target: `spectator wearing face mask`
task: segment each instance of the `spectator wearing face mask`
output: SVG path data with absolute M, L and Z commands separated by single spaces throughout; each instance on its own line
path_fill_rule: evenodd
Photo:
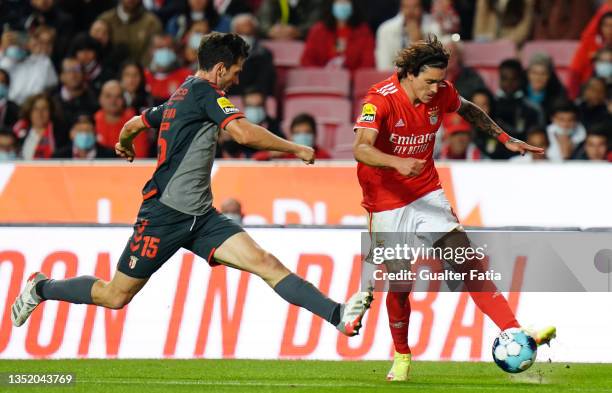
M 14 133 L 4 127 L 0 127 L 0 162 L 12 161 L 18 158 L 18 146 L 17 139 Z
M 587 83 L 584 88 L 582 96 L 577 100 L 579 115 L 579 119 L 586 129 L 590 129 L 592 125 L 599 123 L 607 119 L 609 116 L 608 108 L 606 104 L 606 94 L 607 88 L 606 83 L 602 78 L 596 77 L 592 77 Z
M 291 123 L 290 130 L 290 139 L 295 143 L 311 147 L 315 150 L 315 159 L 330 159 L 332 158 L 329 152 L 322 148 L 316 145 L 316 139 L 317 129 L 316 122 L 313 116 L 307 113 L 303 113 L 295 116 Z M 286 153 L 262 151 L 259 151 L 253 155 L 252 158 L 259 161 L 265 161 L 273 159 L 297 159 L 294 155 Z
M 241 225 L 244 217 L 244 212 L 243 214 L 241 203 L 237 200 L 233 198 L 228 198 L 222 203 L 221 208 L 221 213 L 228 218 L 233 221 Z
M 94 159 L 117 158 L 113 150 L 105 147 L 96 142 L 96 134 L 93 122 L 88 115 L 82 115 L 77 117 L 76 121 L 71 128 L 70 135 L 71 143 L 63 148 L 56 151 L 52 157 L 57 158 L 86 159 L 90 160 Z
M 554 161 L 562 161 L 570 158 L 575 148 L 586 139 L 586 131 L 584 127 L 578 120 L 578 108 L 571 101 L 561 101 L 555 104 L 551 118 L 552 122 L 547 128 L 547 133 L 550 145 L 546 153 L 549 158 Z
M 155 105 L 159 105 L 168 99 L 192 72 L 188 69 L 180 66 L 178 57 L 177 57 L 172 36 L 167 35 L 158 35 L 153 38 L 152 43 L 152 59 L 149 68 L 145 70 L 145 77 L 146 83 L 153 98 Z
M 437 158 L 445 160 L 456 160 L 477 161 L 483 158 L 480 151 L 472 141 L 472 136 L 474 132 L 471 125 L 466 121 L 457 113 L 446 113 L 442 123 L 446 139 Z
M 42 52 L 38 40 L 38 32 L 30 35 L 26 38 L 27 43 L 24 43 L 24 37 L 18 33 L 10 31 L 5 31 L 2 36 L 0 63 L 0 67 L 8 71 L 11 78 L 11 83 L 9 91 L 9 98 L 20 106 L 29 97 L 45 91 L 56 86 L 58 82 L 57 75 L 49 56 Z
M 209 25 L 207 21 L 198 21 L 193 23 L 191 27 L 185 35 L 183 42 L 183 59 L 185 66 L 195 73 L 198 68 L 198 51 L 202 38 L 207 34 L 211 32 Z M 242 72 L 240 78 L 242 83 Z
M 17 104 L 10 100 L 9 101 L 8 95 L 10 84 L 10 77 L 8 72 L 0 68 L 0 127 L 7 127 L 11 128 L 15 123 L 18 119 L 19 112 L 19 108 Z
M 595 55 L 593 61 L 594 65 L 594 69 L 593 76 L 601 78 L 605 80 L 607 84 L 612 84 L 612 46 L 600 49 Z
M 309 31 L 301 61 L 301 66 L 337 68 L 345 68 L 353 71 L 360 68 L 371 68 L 375 67 L 374 54 L 374 37 L 362 14 L 361 8 L 356 0 L 327 0 L 323 17 L 323 21 L 316 23 Z
M 266 110 L 266 96 L 262 91 L 252 88 L 246 90 L 242 96 L 243 112 L 248 120 L 254 124 L 260 125 L 276 135 L 285 139 L 285 137 L 280 128 L 279 121 L 268 114 Z M 219 148 L 217 152 L 217 158 L 236 159 L 249 158 L 258 151 L 239 144 L 229 137 L 226 133 L 222 133 L 219 140 Z
M 232 32 L 241 36 L 251 48 L 248 57 L 243 65 L 243 69 L 240 75 L 240 83 L 231 87 L 229 93 L 231 95 L 238 95 L 243 94 L 246 89 L 255 89 L 263 92 L 267 95 L 273 95 L 276 79 L 276 71 L 274 66 L 272 53 L 266 48 L 261 45 L 257 37 L 258 23 L 257 19 L 251 14 L 239 14 L 232 19 L 231 28 Z

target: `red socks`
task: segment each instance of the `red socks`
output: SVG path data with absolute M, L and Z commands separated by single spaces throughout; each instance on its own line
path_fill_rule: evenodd
M 398 353 L 405 354 L 410 354 L 410 349 L 408 345 L 408 329 L 410 313 L 411 311 L 409 299 L 409 292 L 387 292 L 386 303 L 390 329 L 395 349 Z
M 470 294 L 477 307 L 485 314 L 502 330 L 514 327 L 520 327 L 520 326 L 506 299 L 501 292 L 470 292 Z

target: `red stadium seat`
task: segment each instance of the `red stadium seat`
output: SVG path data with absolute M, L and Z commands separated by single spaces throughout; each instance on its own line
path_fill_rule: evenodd
M 530 58 L 536 53 L 544 53 L 549 55 L 553 60 L 555 66 L 561 68 L 568 68 L 570 65 L 579 43 L 578 41 L 564 40 L 560 40 L 558 41 L 532 41 L 525 44 L 522 50 L 522 62 L 525 67 L 527 66 Z
M 277 103 L 275 98 L 271 96 L 268 96 L 265 103 L 266 111 L 270 116 L 274 118 L 277 117 Z M 229 98 L 232 103 L 238 108 L 242 111 L 244 111 L 244 107 L 241 96 L 230 96 Z
M 499 40 L 492 42 L 464 42 L 463 47 L 463 60 L 465 65 L 472 67 L 478 67 L 497 68 L 502 61 L 509 58 L 515 58 L 517 55 L 515 44 L 511 41 L 507 40 Z
M 285 92 L 285 96 L 310 95 L 325 95 L 345 97 L 349 96 L 350 92 L 350 73 L 344 69 L 333 70 L 318 68 L 302 68 L 290 70 L 287 76 Z
M 304 49 L 304 42 L 296 40 L 279 41 L 277 40 L 264 40 L 260 43 L 272 52 L 275 66 L 278 67 L 296 67 L 300 65 L 301 56 Z
M 360 69 L 356 71 L 355 70 L 353 84 L 354 86 L 353 91 L 353 95 L 355 99 L 359 98 L 360 99 L 364 97 L 371 86 L 377 83 L 382 81 L 392 75 L 392 71 L 379 71 L 375 69 Z
M 285 102 L 285 106 L 284 119 L 290 122 L 298 113 L 308 113 L 315 117 L 317 122 L 323 124 L 332 124 L 334 125 L 343 124 L 351 121 L 351 107 L 350 102 L 347 98 L 333 97 L 314 97 L 300 97 L 288 98 Z

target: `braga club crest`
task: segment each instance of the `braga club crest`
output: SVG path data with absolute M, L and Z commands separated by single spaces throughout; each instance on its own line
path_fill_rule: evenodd
M 427 112 L 427 116 L 428 114 L 430 124 L 433 125 L 437 123 L 438 122 L 439 114 L 439 110 L 438 106 L 434 106 L 430 108 L 429 108 Z

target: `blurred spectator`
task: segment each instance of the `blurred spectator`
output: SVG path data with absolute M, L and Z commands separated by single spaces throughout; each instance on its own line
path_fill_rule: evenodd
M 604 80 L 600 78 L 594 77 L 587 82 L 582 95 L 577 101 L 578 105 L 579 119 L 586 129 L 590 129 L 592 125 L 603 121 L 607 119 L 609 115 L 608 108 L 606 104 L 606 84 Z
M 433 0 L 432 4 L 431 13 L 433 18 L 440 26 L 442 35 L 448 35 L 459 32 L 461 24 L 459 16 L 453 5 L 453 0 Z
M 323 0 L 264 0 L 259 10 L 258 17 L 261 23 L 261 34 L 265 37 L 272 39 L 288 40 L 295 39 L 302 39 L 307 35 L 308 31 L 321 17 L 320 13 L 323 8 Z
M 316 145 L 317 126 L 314 117 L 309 114 L 303 113 L 295 116 L 291 123 L 290 130 L 290 139 L 295 143 L 311 147 L 315 150 L 315 159 L 330 159 L 332 158 L 329 152 L 322 148 Z M 253 155 L 252 158 L 259 161 L 265 161 L 273 159 L 296 159 L 295 155 L 281 152 L 259 151 Z
M 0 162 L 11 161 L 16 159 L 18 155 L 18 148 L 17 139 L 14 133 L 4 127 L 0 127 Z
M 578 40 L 582 31 L 593 14 L 594 8 L 594 0 L 540 0 L 535 2 L 534 30 L 532 39 L 537 40 Z
M 477 41 L 490 41 L 500 39 L 508 39 L 519 45 L 528 39 L 532 28 L 534 13 L 534 0 L 478 0 L 473 31 L 473 39 Z
M 178 40 L 183 38 L 194 22 L 203 21 L 207 22 L 211 30 L 224 33 L 229 32 L 231 18 L 225 15 L 219 15 L 214 6 L 214 0 L 188 0 L 188 7 L 186 11 L 171 18 L 168 23 L 166 29 L 167 33 L 172 35 Z
M 460 23 L 460 30 L 459 32 L 461 40 L 466 41 L 472 40 L 474 19 L 476 11 L 476 2 L 473 0 L 453 0 L 453 6 L 459 15 Z
M 608 117 L 607 121 L 602 122 L 595 125 L 588 131 L 584 144 L 576 153 L 575 157 L 579 159 L 595 161 L 601 161 L 603 160 L 612 162 L 612 153 L 610 150 L 612 120 Z
M 185 66 L 195 73 L 198 68 L 198 59 L 197 54 L 201 40 L 202 40 L 203 36 L 211 32 L 208 22 L 204 21 L 199 21 L 193 22 L 190 28 L 185 35 L 183 40 L 184 44 L 183 53 L 183 58 Z M 240 77 L 242 83 L 242 74 L 241 72 Z
M 286 138 L 281 130 L 279 121 L 268 114 L 266 110 L 266 95 L 260 90 L 253 88 L 247 88 L 242 96 L 243 112 L 248 120 L 253 123 L 261 126 L 267 129 L 279 137 Z M 232 158 L 234 159 L 251 157 L 257 151 L 246 146 L 241 145 L 237 143 L 226 133 L 222 133 L 219 140 L 218 158 Z
M 191 73 L 189 69 L 180 66 L 178 57 L 175 50 L 172 36 L 165 34 L 161 34 L 153 37 L 152 44 L 152 59 L 149 68 L 145 70 L 145 80 L 155 104 L 158 105 L 166 101 Z
M 97 137 L 97 141 L 103 146 L 113 150 L 118 140 L 120 132 L 124 124 L 134 116 L 135 112 L 133 108 L 126 108 L 123 98 L 123 92 L 120 83 L 115 80 L 110 80 L 105 83 L 100 94 L 99 101 L 101 109 L 97 111 L 94 117 Z M 143 158 L 149 157 L 150 147 L 148 136 L 146 132 L 143 132 L 134 139 L 134 144 L 136 157 Z
M 601 49 L 596 52 L 593 63 L 594 63 L 594 76 L 596 76 L 604 79 L 608 85 L 612 84 L 612 45 Z
M 147 108 L 153 106 L 153 99 L 146 89 L 145 82 L 144 70 L 140 64 L 136 62 L 127 62 L 122 65 L 120 72 L 120 83 L 123 90 L 123 96 L 126 106 L 133 108 L 136 113 L 140 113 Z
M 96 134 L 93 122 L 88 115 L 82 115 L 77 118 L 70 131 L 70 138 L 71 142 L 63 148 L 56 150 L 52 157 L 57 158 L 88 159 L 113 158 L 118 158 L 114 151 L 103 146 L 96 142 Z
M 107 21 L 99 19 L 94 21 L 89 29 L 89 36 L 96 40 L 99 44 L 99 59 L 101 59 L 102 64 L 105 69 L 111 70 L 114 72 L 118 71 L 118 65 L 122 63 L 128 56 L 127 48 L 123 44 L 119 45 L 112 44 L 110 27 Z
M 257 38 L 258 22 L 254 15 L 250 14 L 241 14 L 234 17 L 232 21 L 232 32 L 238 34 L 248 43 L 251 48 L 248 57 L 244 63 L 242 72 L 240 74 L 240 84 L 233 86 L 230 90 L 231 95 L 241 94 L 247 89 L 253 88 L 262 91 L 267 95 L 273 95 L 276 79 L 276 71 L 274 66 L 272 53 L 266 48 L 262 46 Z
M 430 14 L 424 13 L 423 8 L 422 0 L 402 0 L 399 14 L 385 22 L 379 28 L 376 35 L 376 67 L 380 70 L 392 70 L 394 67 L 394 60 L 400 50 L 409 46 L 411 42 L 417 41 L 422 39 L 429 34 L 433 34 L 437 36 L 441 36 L 441 27 L 433 18 Z
M 370 27 L 371 31 L 376 32 L 381 24 L 397 15 L 397 10 L 399 9 L 401 0 L 387 0 L 383 2 L 363 1 L 364 13 Z
M 220 15 L 226 15 L 232 17 L 240 14 L 247 13 L 252 13 L 253 9 L 249 5 L 247 1 L 243 0 L 214 0 L 215 8 Z
M 58 127 L 62 127 L 62 133 L 67 135 L 74 122 L 76 121 L 79 114 L 86 114 L 91 117 L 97 109 L 97 102 L 95 94 L 85 85 L 84 74 L 81 65 L 76 58 L 68 57 L 63 60 L 60 76 L 61 85 L 59 91 L 54 94 L 52 98 L 57 109 L 61 121 Z
M 143 6 L 149 11 L 155 14 L 159 18 L 162 23 L 162 25 L 166 25 L 170 18 L 177 14 L 183 12 L 186 7 L 186 0 L 143 0 Z
M 100 62 L 100 44 L 86 33 L 81 33 L 76 36 L 72 42 L 71 47 L 69 52 L 71 56 L 77 59 L 81 65 L 84 72 L 85 80 L 89 88 L 93 91 L 95 95 L 98 95 L 104 83 L 113 78 L 113 71 Z
M 565 90 L 558 78 L 552 60 L 547 54 L 537 53 L 532 56 L 527 67 L 527 83 L 525 91 L 526 98 L 530 103 L 539 108 L 547 121 L 550 118 L 554 101 L 567 98 Z
M 0 69 L 0 127 L 12 127 L 18 119 L 19 113 L 19 108 L 16 103 L 8 99 L 8 94 L 10 86 L 10 77 L 7 71 Z
M 54 125 L 53 119 L 55 111 L 52 101 L 45 93 L 40 93 L 29 97 L 21 107 L 20 120 L 14 125 L 13 130 L 17 136 L 21 140 L 22 150 L 21 154 L 23 158 L 29 160 L 39 158 L 50 158 L 56 149 L 65 145 L 68 141 L 67 135 L 61 133 Z
M 56 0 L 30 0 L 31 10 L 22 20 L 20 28 L 32 34 L 38 28 L 42 26 L 46 26 L 53 29 L 55 45 L 55 52 L 52 45 L 49 49 L 47 55 L 53 58 L 55 63 L 58 65 L 65 54 L 70 40 L 74 32 L 74 22 L 72 16 L 66 13 L 58 7 Z
M 464 65 L 463 56 L 462 43 L 450 40 L 448 42 L 445 46 L 450 53 L 450 57 L 448 63 L 446 79 L 451 81 L 460 94 L 464 97 L 469 97 L 477 90 L 485 88 L 486 86 L 479 74 L 473 69 Z
M 546 152 L 549 147 L 549 142 L 546 131 L 545 129 L 538 127 L 532 129 L 527 132 L 526 143 L 527 143 L 533 146 L 542 148 Z M 514 162 L 523 162 L 544 161 L 548 161 L 547 153 L 541 154 L 526 153 L 528 154 L 515 156 L 509 159 Z
M 41 47 L 38 40 L 38 32 L 42 31 L 38 29 L 36 33 L 31 34 L 27 40 L 27 46 L 23 41 L 23 37 L 17 33 L 10 31 L 5 31 L 2 36 L 2 42 L 1 47 L 3 52 L 0 58 L 0 67 L 8 71 L 10 75 L 11 81 L 9 92 L 9 99 L 20 105 L 30 96 L 40 93 L 57 85 L 58 79 L 52 63 L 49 57 L 41 52 Z
M 77 32 L 83 32 L 88 30 L 100 14 L 116 6 L 118 0 L 57 0 L 62 10 L 71 15 L 74 22 L 75 30 Z
M 160 20 L 152 13 L 146 10 L 143 6 L 141 0 L 120 0 L 116 8 L 104 12 L 99 18 L 107 22 L 110 27 L 110 31 L 111 39 L 114 45 L 126 45 L 131 60 L 139 61 L 143 64 L 147 64 L 149 60 L 148 53 L 151 37 L 162 32 L 163 29 Z
M 444 117 L 442 124 L 445 134 L 445 139 L 438 158 L 445 160 L 466 160 L 471 161 L 480 160 L 482 156 L 481 152 L 472 141 L 473 130 L 471 124 L 466 121 L 457 113 L 446 113 Z
M 476 132 L 474 136 L 474 142 L 483 154 L 490 158 L 496 159 L 503 158 L 507 158 L 507 154 L 503 151 L 507 149 L 497 141 L 497 139 L 491 136 L 487 132 L 476 129 Z M 482 109 L 487 115 L 493 119 L 496 119 L 496 101 L 494 95 L 486 88 L 481 88 L 473 92 L 471 96 L 467 96 L 469 100 Z M 504 129 L 503 124 L 499 125 Z
M 526 131 L 543 123 L 541 113 L 525 97 L 523 92 L 526 87 L 526 76 L 521 64 L 518 60 L 510 59 L 502 62 L 499 67 L 500 83 L 499 82 L 500 90 L 498 91 L 495 115 L 495 120 L 499 122 L 501 127 L 512 136 L 524 140 Z M 499 158 L 507 158 L 513 154 L 509 153 L 502 145 L 502 149 L 497 149 L 495 154 L 500 154 Z
M 326 0 L 323 14 L 323 21 L 316 23 L 309 31 L 301 61 L 302 66 L 326 67 L 335 68 L 346 68 L 352 71 L 361 68 L 371 68 L 375 67 L 374 54 L 374 37 L 368 26 L 363 19 L 362 12 L 356 0 Z
M 228 198 L 222 203 L 221 208 L 221 213 L 230 219 L 238 224 L 242 224 L 244 216 L 242 209 L 241 203 L 237 200 L 233 198 Z
M 602 48 L 612 46 L 612 6 L 609 6 L 610 11 L 603 14 L 597 13 L 583 33 L 580 42 L 579 46 L 575 53 L 570 66 L 571 73 L 570 78 L 569 93 L 572 98 L 577 97 L 581 85 L 585 83 L 593 75 L 594 69 L 594 64 L 593 60 L 596 53 Z M 606 9 L 605 6 L 601 9 Z
M 584 127 L 578 120 L 578 108 L 571 101 L 559 101 L 554 107 L 551 118 L 552 122 L 547 128 L 547 133 L 550 145 L 547 151 L 547 156 L 552 160 L 557 161 L 569 159 L 577 146 L 585 140 L 586 135 L 586 131 Z

